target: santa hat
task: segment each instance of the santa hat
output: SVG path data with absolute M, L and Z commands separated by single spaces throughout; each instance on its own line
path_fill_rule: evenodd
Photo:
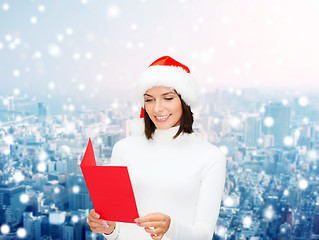
M 180 94 L 185 103 L 191 107 L 191 108 L 195 106 L 197 102 L 198 93 L 198 89 L 195 80 L 191 74 L 189 68 L 169 56 L 163 56 L 153 62 L 137 81 L 136 90 L 137 97 L 140 104 L 144 107 L 144 95 L 147 90 L 155 86 L 162 86 L 172 88 L 176 90 L 178 94 Z M 140 116 L 142 119 L 144 116 L 144 110 L 143 107 Z

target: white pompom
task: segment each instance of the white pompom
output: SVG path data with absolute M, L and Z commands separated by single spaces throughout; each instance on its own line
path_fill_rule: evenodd
M 136 118 L 129 121 L 129 131 L 131 136 L 139 136 L 144 135 L 144 119 L 142 118 Z

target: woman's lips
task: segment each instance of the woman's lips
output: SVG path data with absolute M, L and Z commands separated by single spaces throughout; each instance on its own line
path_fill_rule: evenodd
M 169 115 L 159 116 L 155 116 L 156 121 L 159 122 L 164 122 L 169 118 L 171 114 L 167 114 Z

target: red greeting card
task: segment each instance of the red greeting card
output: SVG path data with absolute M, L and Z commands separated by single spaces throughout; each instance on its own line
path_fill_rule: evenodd
M 123 166 L 96 166 L 96 163 L 91 139 L 90 138 L 87 147 L 80 166 L 92 201 L 95 211 L 99 214 L 101 219 L 110 221 L 134 223 L 134 219 L 139 217 L 133 190 L 127 167 Z

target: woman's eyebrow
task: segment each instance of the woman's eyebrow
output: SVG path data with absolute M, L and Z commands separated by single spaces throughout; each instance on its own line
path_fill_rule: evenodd
M 162 94 L 162 96 L 170 94 L 175 94 L 175 92 L 169 92 Z M 144 96 L 146 96 L 153 97 L 153 96 L 145 93 Z

